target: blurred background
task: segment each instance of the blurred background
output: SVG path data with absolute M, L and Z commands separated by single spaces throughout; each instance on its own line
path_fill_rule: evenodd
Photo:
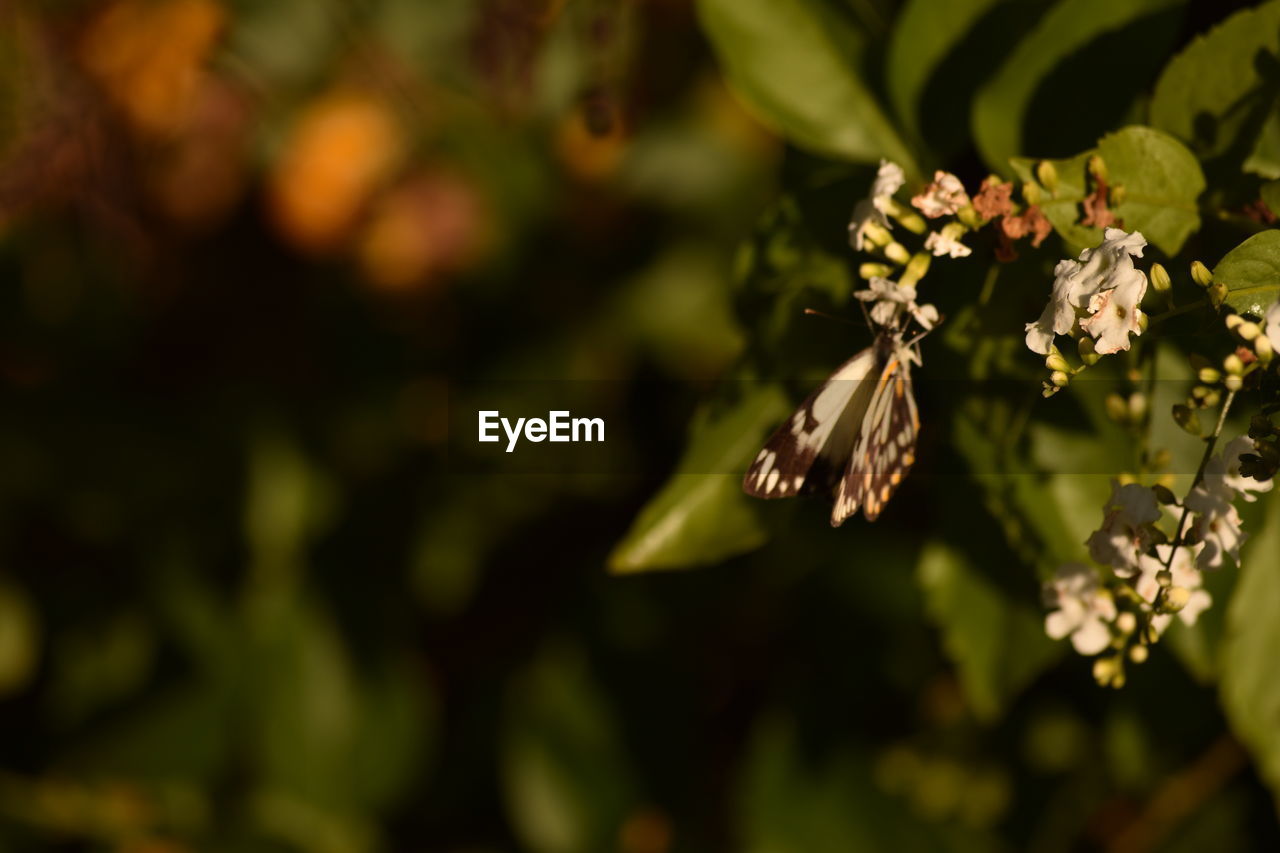
M 69 851 L 705 851 L 1275 849 L 1280 840 L 1272 800 L 1225 727 L 1212 685 L 1163 652 L 1121 693 L 1099 691 L 1084 661 L 1043 638 L 1037 580 L 963 475 L 913 476 L 881 520 L 831 531 L 820 503 L 770 508 L 724 542 L 695 534 L 680 555 L 643 553 L 644 507 L 677 467 L 689 422 L 705 423 L 718 378 L 754 378 L 741 368 L 762 347 L 797 349 L 785 376 L 819 376 L 865 343 L 865 332 L 785 313 L 845 304 L 854 279 L 842 231 L 873 168 L 820 159 L 782 144 L 729 93 L 690 0 L 64 0 L 0 4 L 0 724 L 0 849 Z M 449 465 L 450 412 L 512 380 L 588 380 L 627 437 L 609 471 L 486 473 Z M 896 3 L 830 3 L 836 15 L 886 33 Z M 730 430 L 754 449 L 784 413 L 777 401 Z M 977 573 L 921 543 L 926 529 L 962 544 Z M 930 620 L 942 610 L 979 622 L 985 634 L 939 632 Z M 1169 30 L 1161 55 L 1231 3 Z M 967 178 L 985 173 L 961 142 L 951 155 Z M 948 472 L 949 449 L 921 450 Z M 708 563 L 700 572 L 633 572 Z

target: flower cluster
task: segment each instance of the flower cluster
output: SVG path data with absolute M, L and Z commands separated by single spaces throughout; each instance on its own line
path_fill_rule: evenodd
M 1165 488 L 1113 482 L 1112 492 L 1104 507 L 1102 524 L 1085 542 L 1094 568 L 1076 562 L 1063 566 L 1043 590 L 1049 611 L 1045 621 L 1046 634 L 1055 639 L 1070 637 L 1075 650 L 1084 655 L 1103 655 L 1095 663 L 1094 675 L 1102 685 L 1122 686 L 1126 660 L 1141 663 L 1175 617 L 1190 626 L 1213 601 L 1202 585 L 1202 571 L 1221 568 L 1224 554 L 1239 564 L 1239 548 L 1246 538 L 1234 500 L 1254 501 L 1256 493 L 1269 491 L 1273 482 L 1250 478 L 1242 470 L 1260 449 L 1259 441 L 1244 435 L 1228 443 L 1221 454 L 1207 457 L 1201 473 L 1181 505 Z M 1174 523 L 1172 535 L 1159 525 L 1171 519 Z

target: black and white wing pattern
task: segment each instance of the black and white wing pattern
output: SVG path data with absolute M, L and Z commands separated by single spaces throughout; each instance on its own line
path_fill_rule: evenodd
M 874 521 L 914 463 L 919 425 L 918 412 L 912 389 L 910 374 L 911 352 L 895 343 L 894 350 L 881 371 L 871 396 L 845 470 L 836 490 L 831 525 L 838 526 L 860 508 L 868 521 Z
M 774 432 L 745 474 L 742 487 L 747 494 L 762 498 L 784 498 L 807 492 L 830 492 L 841 478 L 876 385 L 875 378 L 883 373 L 885 348 L 877 342 L 845 363 L 803 402 L 793 415 Z

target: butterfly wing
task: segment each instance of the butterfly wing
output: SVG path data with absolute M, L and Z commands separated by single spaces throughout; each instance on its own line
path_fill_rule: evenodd
M 876 383 L 846 468 L 838 486 L 831 519 L 832 526 L 838 526 L 860 508 L 867 520 L 874 521 L 914 463 L 919 424 L 918 412 L 911 385 L 909 355 L 899 347 L 884 366 Z
M 866 380 L 879 374 L 879 363 L 883 360 L 877 347 L 870 347 L 847 361 L 802 403 L 795 413 L 773 433 L 744 476 L 743 489 L 747 494 L 762 498 L 780 498 L 793 496 L 803 491 L 830 491 L 843 470 L 876 383 Z

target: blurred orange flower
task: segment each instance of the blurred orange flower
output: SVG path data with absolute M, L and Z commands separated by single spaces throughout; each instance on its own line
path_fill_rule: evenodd
M 110 4 L 91 21 L 79 44 L 79 60 L 87 72 L 98 81 L 112 101 L 121 108 L 136 129 L 148 133 L 165 135 L 182 127 L 202 76 L 202 67 L 216 41 L 226 17 L 223 8 L 213 0 L 120 0 Z
M 268 201 L 274 221 L 289 241 L 303 250 L 321 252 L 338 247 L 350 234 L 371 197 L 399 163 L 404 146 L 403 130 L 385 104 L 372 95 L 354 90 L 335 91 L 312 102 L 298 119 L 269 178 Z

